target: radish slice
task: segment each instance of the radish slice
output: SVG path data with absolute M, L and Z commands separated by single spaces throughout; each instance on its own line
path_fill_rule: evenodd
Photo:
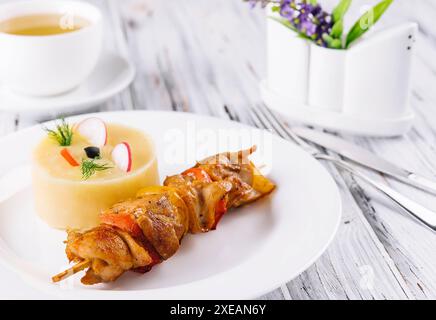
M 106 125 L 101 119 L 93 117 L 94 118 L 88 118 L 82 121 L 76 125 L 75 129 L 79 134 L 85 138 L 94 146 L 101 147 L 107 144 L 107 130 Z
M 127 142 L 123 142 L 115 146 L 112 152 L 112 158 L 117 167 L 126 172 L 130 172 L 131 170 L 132 164 L 132 160 L 131 149 L 128 143 Z

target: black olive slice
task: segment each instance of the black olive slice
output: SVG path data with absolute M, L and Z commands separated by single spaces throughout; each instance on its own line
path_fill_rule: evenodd
M 100 149 L 97 147 L 93 146 L 89 146 L 89 147 L 84 148 L 84 150 L 88 158 L 93 159 L 95 159 L 100 157 Z

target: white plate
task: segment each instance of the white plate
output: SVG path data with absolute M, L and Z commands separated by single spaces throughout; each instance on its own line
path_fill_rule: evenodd
M 49 114 L 83 110 L 101 103 L 127 87 L 133 79 L 135 74 L 134 68 L 130 62 L 118 55 L 106 52 L 102 56 L 99 62 L 93 72 L 83 84 L 73 90 L 61 95 L 46 97 L 36 97 L 20 95 L 13 92 L 5 86 L 0 87 L 0 110 L 21 113 L 28 115 L 44 115 Z
M 297 276 L 311 265 L 325 250 L 334 237 L 341 218 L 341 201 L 335 182 L 321 164 L 294 145 L 265 131 L 261 131 L 232 122 L 190 114 L 159 112 L 134 111 L 130 112 L 101 113 L 96 115 L 107 121 L 121 123 L 140 128 L 151 134 L 157 146 L 161 178 L 178 172 L 192 165 L 195 159 L 229 148 L 228 143 L 223 143 L 225 136 L 231 132 L 230 144 L 236 149 L 255 143 L 260 147 L 254 162 L 265 164 L 270 170 L 268 175 L 278 186 L 277 190 L 268 197 L 248 206 L 230 212 L 223 219 L 217 231 L 199 235 L 187 235 L 176 255 L 144 275 L 128 273 L 113 284 L 86 287 L 80 284 L 78 275 L 60 284 L 50 283 L 50 277 L 67 266 L 63 242 L 66 233 L 49 228 L 35 216 L 32 206 L 32 193 L 29 185 L 0 204 L 0 261 L 22 277 L 28 285 L 54 297 L 66 298 L 99 299 L 124 298 L 128 299 L 197 298 L 256 298 L 276 288 Z M 25 180 L 26 167 L 32 147 L 44 133 L 40 127 L 33 127 L 3 138 L 0 142 L 0 150 L 13 150 L 13 157 L 0 157 L 0 174 L 16 170 L 21 174 L 11 174 Z M 174 151 L 185 150 L 188 157 L 182 161 L 175 161 Z M 13 182 L 9 173 L 0 183 L 0 188 Z M 0 296 L 7 296 L 8 286 L 0 286 Z M 71 118 L 74 122 L 85 116 Z M 21 292 L 26 297 L 26 289 Z

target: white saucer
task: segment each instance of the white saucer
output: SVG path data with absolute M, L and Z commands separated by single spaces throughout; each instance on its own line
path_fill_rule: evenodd
M 126 88 L 134 78 L 135 72 L 133 65 L 123 57 L 113 53 L 104 53 L 101 58 L 94 71 L 85 82 L 75 89 L 64 94 L 47 97 L 37 97 L 20 95 L 13 92 L 4 86 L 0 88 L 0 111 L 6 111 L 31 115 L 59 114 L 67 112 L 83 110 L 101 103 Z
M 390 137 L 404 135 L 411 127 L 415 118 L 414 112 L 410 111 L 402 117 L 385 119 L 376 117 L 372 118 L 366 118 L 359 116 L 355 116 L 339 112 L 335 112 L 304 104 L 294 104 L 287 99 L 268 87 L 265 80 L 260 85 L 261 96 L 266 105 L 271 109 L 277 112 L 282 116 L 289 121 L 296 121 L 315 126 L 332 130 L 358 135 L 380 137 Z

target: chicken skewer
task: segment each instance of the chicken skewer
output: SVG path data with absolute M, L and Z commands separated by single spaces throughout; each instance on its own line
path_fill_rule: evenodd
M 55 282 L 59 282 L 66 279 L 67 278 L 82 270 L 87 268 L 91 265 L 91 261 L 88 259 L 86 259 L 76 264 L 70 268 L 66 270 L 65 270 L 58 274 L 52 277 L 52 281 Z
M 114 281 L 125 272 L 129 270 L 144 273 L 148 271 L 155 265 L 171 257 L 179 249 L 182 238 L 187 233 L 201 233 L 216 229 L 221 217 L 231 208 L 235 208 L 252 202 L 272 192 L 276 186 L 261 174 L 248 158 L 257 148 L 256 147 L 233 153 L 222 153 L 205 159 L 181 174 L 167 177 L 163 186 L 146 187 L 138 192 L 136 199 L 120 202 L 101 214 L 101 225 L 85 232 L 68 231 L 66 253 L 69 260 L 78 264 L 51 278 L 55 282 L 61 281 L 82 270 L 87 269 L 85 276 L 80 280 L 85 284 L 92 284 Z

